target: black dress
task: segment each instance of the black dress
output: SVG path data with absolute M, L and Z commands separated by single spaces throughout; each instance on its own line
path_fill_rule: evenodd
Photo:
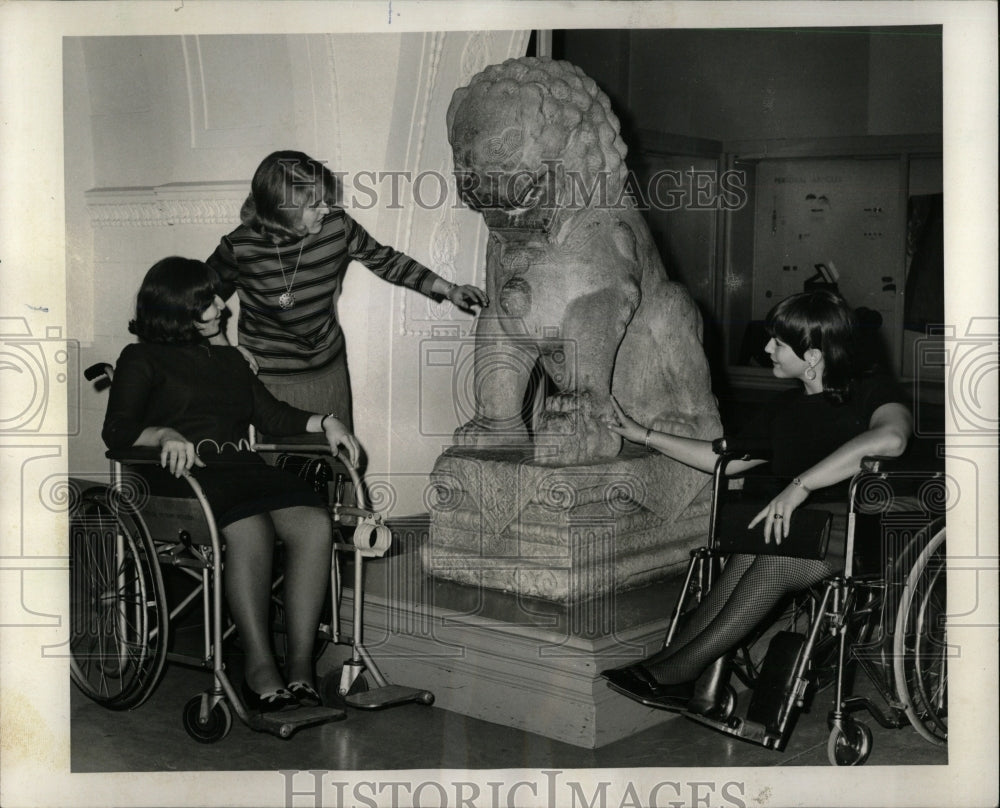
M 746 475 L 744 495 L 765 504 L 780 493 L 792 480 L 851 440 L 869 429 L 872 415 L 882 405 L 892 403 L 907 404 L 905 395 L 896 383 L 887 377 L 876 375 L 855 379 L 850 396 L 838 405 L 822 393 L 808 394 L 800 387 L 782 393 L 746 427 L 740 436 L 751 443 L 769 445 L 773 453 L 769 464 L 752 470 Z M 834 485 L 813 491 L 802 508 L 806 510 L 820 509 L 834 514 L 827 558 L 841 565 L 845 547 L 847 516 L 847 501 L 850 478 Z M 857 520 L 859 529 L 863 534 L 879 522 L 877 516 L 860 515 Z
M 203 488 L 220 528 L 254 514 L 300 505 L 320 507 L 324 505 L 313 489 L 293 474 L 269 465 L 246 445 L 250 424 L 270 436 L 282 437 L 304 433 L 310 414 L 275 399 L 255 377 L 240 352 L 232 346 L 166 345 L 139 343 L 125 347 L 116 365 L 102 436 L 111 450 L 129 449 L 144 429 L 150 426 L 171 427 L 193 443 L 206 468 L 194 466 L 190 472 Z M 188 484 L 156 466 L 139 466 L 155 494 L 182 496 L 191 494 Z

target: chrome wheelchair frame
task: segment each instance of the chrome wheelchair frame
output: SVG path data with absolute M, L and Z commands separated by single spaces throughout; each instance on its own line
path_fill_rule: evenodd
M 231 730 L 233 713 L 252 729 L 287 738 L 299 729 L 345 718 L 345 706 L 371 710 L 409 702 L 433 704 L 431 691 L 390 684 L 363 643 L 364 559 L 384 556 L 393 541 L 383 515 L 368 508 L 358 471 L 343 461 L 357 505 L 341 503 L 347 478 L 340 475 L 335 486 L 335 501 L 329 508 L 335 529 L 331 574 L 329 623 L 321 623 L 317 636 L 317 658 L 331 644 L 350 644 L 351 658 L 318 683 L 324 705 L 262 715 L 249 713 L 226 670 L 224 644 L 236 629 L 226 618 L 223 593 L 224 543 L 202 488 L 192 475 L 184 475 L 191 497 L 148 496 L 140 477 L 125 471 L 130 466 L 159 463 L 157 450 L 136 449 L 106 453 L 111 462 L 111 484 L 84 490 L 70 517 L 70 670 L 73 683 L 92 700 L 111 710 L 132 710 L 143 704 L 157 687 L 167 661 L 212 671 L 213 685 L 186 703 L 182 716 L 185 729 L 196 742 L 215 743 Z M 171 622 L 188 613 L 200 596 L 203 626 L 201 654 L 177 653 L 170 649 Z M 353 562 L 353 603 L 350 632 L 342 631 L 340 556 L 346 554 Z M 169 606 L 162 570 L 169 567 L 194 580 L 193 588 L 177 603 Z M 328 445 L 257 443 L 251 430 L 249 445 L 257 452 L 295 452 L 331 456 Z M 112 381 L 113 367 L 101 363 L 84 371 L 91 382 Z M 280 611 L 280 575 L 272 584 L 272 600 Z
M 872 731 L 854 715 L 864 710 L 884 728 L 911 726 L 931 744 L 947 744 L 946 534 L 944 513 L 948 496 L 942 462 L 923 468 L 910 467 L 905 460 L 868 457 L 850 483 L 847 506 L 845 571 L 825 580 L 786 603 L 776 625 L 760 626 L 740 648 L 713 663 L 696 682 L 694 695 L 683 715 L 710 728 L 778 751 L 786 747 L 797 717 L 818 691 L 835 686 L 829 717 L 828 759 L 832 765 L 861 765 L 872 751 Z M 719 537 L 718 513 L 728 491 L 725 469 L 732 460 L 760 459 L 762 455 L 719 440 L 714 447 L 719 456 L 713 475 L 709 546 L 694 550 L 664 641 L 664 647 L 670 646 L 690 596 L 700 603 L 725 561 L 717 549 Z M 866 516 L 878 517 L 882 548 L 873 572 L 858 567 L 857 529 Z M 884 704 L 852 694 L 854 673 L 858 668 L 867 675 Z M 737 715 L 738 694 L 731 682 L 733 674 L 752 694 L 744 716 Z

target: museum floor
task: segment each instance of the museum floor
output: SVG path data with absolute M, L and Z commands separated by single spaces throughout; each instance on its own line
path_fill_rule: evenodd
M 147 702 L 134 711 L 112 712 L 95 705 L 73 688 L 71 707 L 71 767 L 74 772 L 234 771 L 297 769 L 352 770 L 566 768 L 729 766 L 827 766 L 829 690 L 818 695 L 810 711 L 801 716 L 786 749 L 780 753 L 738 740 L 678 717 L 591 750 L 496 723 L 475 719 L 434 706 L 410 704 L 374 711 L 349 709 L 346 721 L 301 730 L 288 740 L 253 732 L 236 719 L 229 736 L 214 745 L 203 745 L 189 739 L 181 720 L 183 706 L 210 683 L 208 672 L 169 664 L 160 683 Z M 910 727 L 889 731 L 866 719 L 875 739 L 868 765 L 932 765 L 948 763 L 948 749 L 924 742 Z M 232 653 L 227 665 L 235 682 L 240 682 L 240 658 Z M 432 690 L 442 682 L 397 680 L 387 668 L 389 679 Z M 861 676 L 857 693 L 876 696 Z M 662 589 L 650 586 L 646 595 L 662 598 Z
M 73 772 L 233 771 L 238 770 L 322 769 L 330 770 L 465 769 L 735 766 L 827 766 L 826 703 L 817 704 L 811 713 L 802 716 L 786 749 L 779 753 L 719 734 L 680 717 L 599 749 L 585 749 L 432 707 L 411 704 L 374 712 L 350 711 L 346 721 L 301 731 L 286 741 L 253 732 L 236 720 L 226 739 L 210 747 L 193 742 L 182 727 L 181 710 L 188 699 L 206 685 L 206 673 L 174 667 L 148 702 L 136 711 L 117 713 L 100 708 L 73 690 L 71 764 Z M 875 744 L 867 766 L 947 764 L 947 749 L 925 743 L 912 729 L 886 730 L 869 721 Z

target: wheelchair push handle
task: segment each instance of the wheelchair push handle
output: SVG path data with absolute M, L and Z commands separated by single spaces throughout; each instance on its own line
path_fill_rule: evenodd
M 110 363 L 100 362 L 89 367 L 84 370 L 84 376 L 87 381 L 93 382 L 103 378 L 111 380 L 113 375 L 113 367 Z

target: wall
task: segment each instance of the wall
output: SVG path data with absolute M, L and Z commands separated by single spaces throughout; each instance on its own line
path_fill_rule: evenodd
M 398 200 L 392 200 L 388 183 L 373 183 L 379 199 L 353 192 L 349 180 L 344 198 L 353 216 L 377 236 L 457 282 L 483 283 L 484 231 L 479 215 L 436 202 L 452 169 L 443 116 L 453 91 L 486 65 L 524 52 L 526 32 L 67 38 L 64 42 L 67 249 L 70 278 L 69 335 L 81 341 L 81 365 L 114 360 L 130 338 L 125 328 L 145 269 L 167 254 L 207 257 L 223 234 L 234 228 L 253 171 L 260 159 L 275 148 L 299 148 L 356 177 L 362 171 L 434 172 L 422 186 L 426 209 L 412 203 L 412 189 L 403 182 Z M 449 387 L 421 388 L 421 344 L 439 325 L 467 338 L 471 317 L 382 282 L 355 264 L 348 272 L 338 310 L 348 338 L 348 359 L 354 379 L 356 430 L 367 451 L 369 474 L 395 515 L 423 512 L 427 472 L 458 421 L 456 414 L 434 434 L 421 434 L 421 411 L 453 412 Z M 81 392 L 81 433 L 70 442 L 70 472 L 96 478 L 106 467 L 99 435 L 106 395 L 85 387 Z
M 922 142 L 942 132 L 942 40 L 939 26 L 821 29 L 695 30 L 566 30 L 553 36 L 555 56 L 575 62 L 607 92 L 622 121 L 624 137 L 631 150 L 629 164 L 642 180 L 653 167 L 670 164 L 677 169 L 699 165 L 699 155 L 717 154 L 753 143 L 752 151 L 763 154 L 781 148 L 781 141 L 796 141 L 806 154 L 814 141 L 853 140 L 855 146 L 868 136 L 918 136 Z M 718 296 L 738 294 L 728 278 L 723 286 L 718 254 L 731 266 L 753 266 L 752 232 L 747 235 L 750 252 L 736 256 L 739 223 L 734 217 L 725 248 L 717 249 L 714 211 L 680 209 L 651 210 L 647 215 L 671 274 L 686 285 L 700 305 L 706 320 L 706 345 L 717 381 L 724 380 L 722 354 L 715 349 L 730 328 L 730 351 L 737 353 L 743 326 L 733 328 L 733 311 L 718 312 Z M 886 333 L 894 334 L 892 356 L 900 361 L 900 298 L 895 299 L 884 317 Z M 899 261 L 865 281 L 881 284 L 881 276 L 898 276 L 902 270 L 902 246 L 899 242 Z M 781 283 L 781 265 L 796 262 L 781 261 L 769 282 Z M 940 174 L 924 183 L 940 186 Z
M 557 55 L 578 64 L 603 87 L 630 128 L 724 141 L 941 132 L 942 56 L 940 29 L 936 27 L 904 28 L 705 30 L 566 31 L 556 38 Z

